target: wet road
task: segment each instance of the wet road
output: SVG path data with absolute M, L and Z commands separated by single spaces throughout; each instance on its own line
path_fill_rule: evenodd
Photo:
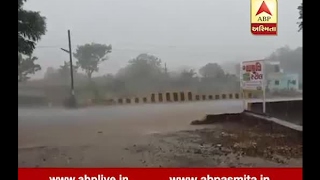
M 191 120 L 199 119 L 205 116 L 205 114 L 212 113 L 241 112 L 242 108 L 242 101 L 234 101 L 215 101 L 169 104 L 154 104 L 138 105 L 116 106 L 94 107 L 72 110 L 53 108 L 42 108 L 36 109 L 28 108 L 18 109 L 19 117 L 19 147 L 25 147 L 43 145 L 61 145 L 73 143 L 83 143 L 86 137 L 90 141 L 89 135 L 85 136 L 86 133 L 90 134 L 102 131 L 112 136 L 123 137 L 156 132 L 171 131 L 189 128 L 193 128 L 189 124 Z
M 241 112 L 243 109 L 243 102 L 240 100 L 228 100 L 224 101 L 213 101 L 191 102 L 180 103 L 127 105 L 119 106 L 105 106 L 84 108 L 73 110 L 69 110 L 61 108 L 18 108 L 19 126 L 19 147 L 34 146 L 37 144 L 58 144 L 71 143 L 82 142 L 85 140 L 77 137 L 91 137 L 85 136 L 85 132 L 91 134 L 96 131 L 110 134 L 110 136 L 124 137 L 138 135 L 155 132 L 173 131 L 193 128 L 189 125 L 190 121 L 204 117 L 207 114 L 232 113 Z M 253 99 L 249 102 L 255 101 L 256 103 L 262 99 Z M 266 101 L 274 101 L 274 99 L 269 99 Z
M 192 120 L 199 119 L 210 113 L 234 113 L 242 111 L 242 101 L 238 100 L 230 100 L 226 101 L 214 101 L 183 103 L 133 105 L 115 106 L 93 107 L 74 110 L 68 110 L 60 108 L 18 108 L 19 123 L 18 128 L 18 167 L 89 167 L 93 166 L 98 167 L 139 167 L 144 166 L 147 158 L 144 153 L 134 153 L 128 151 L 128 147 L 137 147 L 136 144 L 152 144 L 157 147 L 159 143 L 150 138 L 150 134 L 158 133 L 171 132 L 179 130 L 196 129 L 204 127 L 189 125 Z
M 152 119 L 153 116 L 166 114 L 179 115 L 187 113 L 188 114 L 192 114 L 203 115 L 207 113 L 219 113 L 236 112 L 241 111 L 242 107 L 242 102 L 235 100 L 230 100 L 228 101 L 213 101 L 199 102 L 181 103 L 159 104 L 148 104 L 134 105 L 112 106 L 100 106 L 84 108 L 75 109 L 53 108 L 42 107 L 38 108 L 18 108 L 18 114 L 20 125 L 26 125 L 32 123 L 48 124 L 67 123 L 76 123 L 86 121 L 93 121 L 97 120 L 110 121 L 117 120 L 121 119 L 130 122 L 130 118 L 137 117 L 145 119 Z

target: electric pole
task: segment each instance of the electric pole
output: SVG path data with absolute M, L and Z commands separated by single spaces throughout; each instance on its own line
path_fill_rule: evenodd
M 164 65 L 165 74 L 169 73 L 168 72 L 166 62 Z
M 74 90 L 74 84 L 73 69 L 72 55 L 71 40 L 70 30 L 68 30 L 68 35 L 69 51 L 70 64 L 70 68 L 71 84 L 71 96 L 74 96 L 75 95 Z
M 60 49 L 68 53 L 69 55 L 70 65 L 70 69 L 71 85 L 71 94 L 69 103 L 71 104 L 68 104 L 72 107 L 76 107 L 76 102 L 74 88 L 74 84 L 73 67 L 72 54 L 72 50 L 71 39 L 70 30 L 68 30 L 68 40 L 69 50 L 67 50 L 63 48 Z

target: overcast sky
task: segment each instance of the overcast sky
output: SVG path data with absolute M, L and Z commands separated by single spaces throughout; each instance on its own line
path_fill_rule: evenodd
M 166 63 L 169 69 L 175 70 L 181 67 L 193 67 L 198 68 L 209 62 L 215 62 L 222 63 L 230 61 L 237 61 L 257 59 L 265 57 L 277 48 L 286 45 L 295 48 L 302 45 L 302 34 L 297 31 L 298 13 L 297 6 L 303 1 L 299 0 L 282 0 L 278 2 L 279 8 L 279 15 L 278 36 L 269 36 L 263 37 L 253 36 L 250 31 L 250 0 L 120 0 L 28 0 L 25 4 L 26 9 L 38 11 L 47 18 L 47 32 L 37 46 L 34 55 L 38 57 L 43 70 L 35 75 L 36 78 L 42 77 L 48 66 L 57 67 L 63 64 L 63 61 L 68 60 L 68 54 L 61 51 L 59 47 L 68 48 L 67 29 L 71 30 L 73 51 L 77 45 L 93 42 L 99 43 L 112 44 L 113 50 L 108 61 L 101 64 L 99 73 L 94 75 L 114 73 L 120 68 L 126 65 L 127 61 L 142 53 L 150 53 L 159 57 Z

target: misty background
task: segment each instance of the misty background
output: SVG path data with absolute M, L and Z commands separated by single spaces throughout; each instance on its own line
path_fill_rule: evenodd
M 281 67 L 288 73 L 298 73 L 302 81 L 302 35 L 297 26 L 299 14 L 297 7 L 301 4 L 302 0 L 283 0 L 278 2 L 279 9 L 278 36 L 253 36 L 250 31 L 250 1 L 226 0 L 222 1 L 206 0 L 45 0 L 28 0 L 23 7 L 29 10 L 40 11 L 41 15 L 46 17 L 47 31 L 38 43 L 33 53 L 38 59 L 37 63 L 42 67 L 23 85 L 32 84 L 29 86 L 44 85 L 53 91 L 52 86 L 64 87 L 64 91 L 68 91 L 70 81 L 68 71 L 68 54 L 59 49 L 68 47 L 67 30 L 71 30 L 73 52 L 77 51 L 77 47 L 89 43 L 112 45 L 112 52 L 107 54 L 108 59 L 99 64 L 99 71 L 92 73 L 93 81 L 89 82 L 82 69 L 78 68 L 75 77 L 75 82 L 78 89 L 96 86 L 94 94 L 101 96 L 128 96 L 141 94 L 153 91 L 182 90 L 187 89 L 203 93 L 210 91 L 220 92 L 232 89 L 236 91 L 239 85 L 236 68 L 241 61 L 260 59 L 267 59 L 281 62 Z M 207 74 L 203 69 L 207 64 L 207 73 L 214 69 L 215 73 Z M 145 61 L 144 68 L 140 65 L 141 61 Z M 74 62 L 78 61 L 74 57 Z

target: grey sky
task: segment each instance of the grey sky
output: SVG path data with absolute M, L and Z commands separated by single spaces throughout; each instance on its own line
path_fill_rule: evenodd
M 236 61 L 256 59 L 265 57 L 277 48 L 286 45 L 294 48 L 302 45 L 302 34 L 297 32 L 298 12 L 297 7 L 302 0 L 279 0 L 279 31 L 278 36 L 261 37 L 253 36 L 250 32 L 250 0 L 127 0 L 28 0 L 25 5 L 26 9 L 40 11 L 47 19 L 47 33 L 43 37 L 34 53 L 38 58 L 43 70 L 37 73 L 35 77 L 42 77 L 47 67 L 51 66 L 56 67 L 62 64 L 64 60 L 68 60 L 68 55 L 58 48 L 62 47 L 67 48 L 67 29 L 71 29 L 73 49 L 78 45 L 91 42 L 112 44 L 113 50 L 108 61 L 101 64 L 99 74 L 114 73 L 120 68 L 126 65 L 127 61 L 141 53 L 150 53 L 159 57 L 173 70 L 183 67 L 193 67 L 197 68 L 209 62 L 223 63 L 229 61 Z

